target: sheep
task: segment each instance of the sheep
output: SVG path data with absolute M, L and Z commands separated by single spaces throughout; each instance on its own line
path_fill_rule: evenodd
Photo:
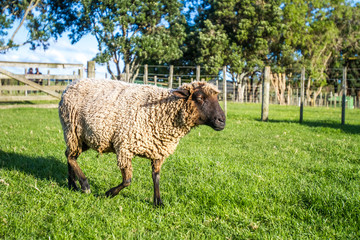
M 63 130 L 65 142 L 67 147 L 65 153 L 68 165 L 68 183 L 69 189 L 78 190 L 76 179 L 78 179 L 83 192 L 90 193 L 90 187 L 87 179 L 77 163 L 77 159 L 81 153 L 89 149 L 94 149 L 100 153 L 111 152 L 115 153 L 117 157 L 117 163 L 122 175 L 122 183 L 106 192 L 106 196 L 114 197 L 124 188 L 130 185 L 132 176 L 132 157 L 137 156 L 144 157 L 151 160 L 153 182 L 154 186 L 154 206 L 163 206 L 160 194 L 159 183 L 161 166 L 166 158 L 175 151 L 180 139 L 188 133 L 193 128 L 200 125 L 207 125 L 218 131 L 224 130 L 226 118 L 219 104 L 217 97 L 219 90 L 213 85 L 206 82 L 199 82 L 187 83 L 176 89 L 171 90 L 149 85 L 130 84 L 119 81 L 107 80 L 83 79 L 70 84 L 64 91 L 59 106 L 59 116 Z

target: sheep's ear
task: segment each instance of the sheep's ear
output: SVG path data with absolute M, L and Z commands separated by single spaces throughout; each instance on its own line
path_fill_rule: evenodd
M 183 99 L 187 99 L 190 95 L 190 91 L 189 90 L 181 89 L 175 89 L 177 90 L 173 91 L 174 95 L 179 98 Z

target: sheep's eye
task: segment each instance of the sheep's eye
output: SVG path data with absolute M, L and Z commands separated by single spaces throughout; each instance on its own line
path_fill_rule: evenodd
M 198 96 L 197 99 L 197 101 L 202 102 L 203 102 L 204 98 L 203 100 L 203 96 Z

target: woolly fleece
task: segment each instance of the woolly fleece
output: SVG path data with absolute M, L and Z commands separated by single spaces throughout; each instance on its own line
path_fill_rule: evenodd
M 59 106 L 59 116 L 64 132 L 64 137 L 69 154 L 76 157 L 83 151 L 92 148 L 99 152 L 116 152 L 118 160 L 118 166 L 122 169 L 128 169 L 129 178 L 132 174 L 131 159 L 136 155 L 151 159 L 155 163 L 155 170 L 159 172 L 162 162 L 175 151 L 180 139 L 190 131 L 192 127 L 196 126 L 196 120 L 199 114 L 194 102 L 179 98 L 174 95 L 175 91 L 149 85 L 141 85 L 125 83 L 120 81 L 106 80 L 83 79 L 70 84 L 63 93 Z M 180 88 L 189 91 L 191 95 L 196 88 L 201 88 L 205 94 L 211 95 L 219 93 L 218 89 L 213 85 L 205 82 L 195 82 L 190 84 L 185 84 Z

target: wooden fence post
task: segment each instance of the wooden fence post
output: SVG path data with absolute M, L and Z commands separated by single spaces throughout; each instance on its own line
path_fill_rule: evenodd
M 232 101 L 235 102 L 236 88 L 235 80 L 233 78 L 233 91 L 232 96 L 233 94 L 232 98 Z
M 126 65 L 125 63 L 125 82 L 130 82 L 130 70 L 128 62 Z
M 303 116 L 304 100 L 305 96 L 304 93 L 305 87 L 304 89 L 305 75 L 305 68 L 303 67 L 301 71 L 301 81 L 300 85 L 301 83 L 300 102 L 300 120 L 299 120 L 301 124 L 303 121 Z
M 182 86 L 181 85 L 181 77 L 179 77 L 178 80 L 178 87 Z
M 329 103 L 330 107 L 333 107 L 332 101 L 333 97 L 333 94 L 331 90 L 330 95 L 330 99 Z
M 154 76 L 154 85 L 157 86 L 157 76 Z
M 144 67 L 144 84 L 148 84 L 148 64 L 145 64 Z
M 227 88 L 226 73 L 226 66 L 224 66 L 223 69 L 223 93 L 224 107 L 224 111 L 226 117 L 227 115 Z
M 95 78 L 95 61 L 88 61 L 87 64 L 87 78 Z
M 48 77 L 47 82 L 47 83 L 49 87 L 51 83 L 51 79 L 49 78 Z M 50 75 L 50 70 L 48 70 L 47 73 L 47 75 Z
M 261 120 L 264 121 L 268 121 L 269 108 L 270 88 L 270 74 L 271 74 L 270 70 L 270 66 L 266 66 L 264 72 L 263 82 L 262 99 L 262 105 Z
M 325 92 L 324 100 L 324 104 L 327 108 L 328 107 L 327 94 L 327 92 Z
M 196 81 L 200 81 L 200 65 L 197 65 L 196 68 Z
M 261 100 L 262 96 L 262 85 L 260 85 L 259 88 L 259 96 L 258 101 L 259 103 L 262 99 Z
M 82 79 L 83 77 L 83 68 L 79 68 L 78 71 L 79 79 Z M 50 78 L 49 81 L 50 83 Z
M 168 88 L 171 89 L 172 89 L 173 81 L 173 67 L 175 66 L 171 65 L 170 65 L 169 80 Z
M 342 97 L 342 107 L 341 124 L 344 125 L 345 123 L 345 116 L 346 100 L 346 94 L 347 88 L 346 90 L 347 73 L 347 69 L 346 65 L 343 69 L 342 87 L 343 94 Z
M 254 83 L 251 87 L 252 94 L 251 97 L 251 101 L 249 102 L 255 103 L 256 102 L 255 99 L 255 85 Z

